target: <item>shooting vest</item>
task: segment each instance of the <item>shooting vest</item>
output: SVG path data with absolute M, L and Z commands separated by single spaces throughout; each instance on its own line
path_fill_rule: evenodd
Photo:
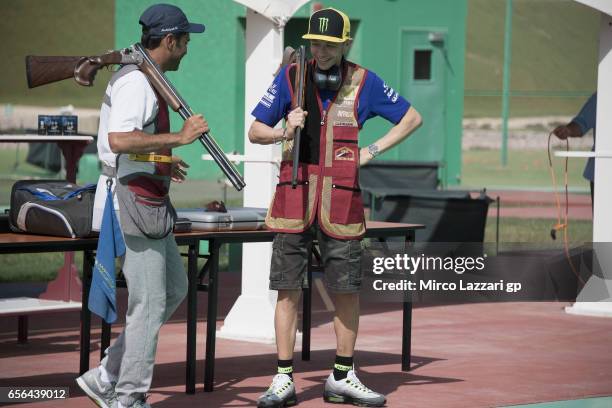
M 171 149 L 161 149 L 160 151 L 143 154 L 116 154 L 115 168 L 104 166 L 103 174 L 116 179 L 114 192 L 119 206 L 120 223 L 122 232 L 126 235 L 144 236 L 151 239 L 160 239 L 165 237 L 171 232 L 175 222 L 176 214 L 168 196 L 172 169 Z M 154 124 L 154 133 L 149 137 L 160 137 L 155 135 L 169 132 L 169 116 L 167 104 L 159 94 L 155 91 L 158 108 L 157 115 L 143 125 L 143 129 Z M 121 77 L 137 69 L 136 65 L 125 65 L 111 77 L 110 88 Z M 104 99 L 104 103 L 110 109 L 112 102 L 108 93 Z
M 116 161 L 117 171 L 117 176 L 135 195 L 136 201 L 149 205 L 162 205 L 161 201 L 167 197 L 170 187 L 172 164 L 171 159 L 172 153 L 171 149 L 164 149 L 148 154 L 119 154 Z M 143 125 L 143 128 L 153 122 L 155 126 L 154 134 L 168 133 L 170 129 L 168 107 L 164 99 L 153 88 L 157 97 L 158 113 L 151 121 Z M 111 79 L 111 85 L 121 77 L 139 68 L 135 65 L 125 65 L 115 73 Z M 105 103 L 110 106 L 110 101 L 105 99 Z
M 293 166 L 292 141 L 284 144 L 280 173 L 280 179 L 266 218 L 266 224 L 272 231 L 291 233 L 303 232 L 312 225 L 316 217 L 321 230 L 329 236 L 339 239 L 359 239 L 365 234 L 365 220 L 358 176 L 359 172 L 359 162 L 357 101 L 367 73 L 364 68 L 349 62 L 343 64 L 343 84 L 330 104 L 327 111 L 323 110 L 322 103 L 317 89 L 312 80 L 313 61 L 308 63 L 305 91 L 305 110 L 309 112 L 302 135 L 298 173 L 298 185 L 294 190 L 291 185 Z M 292 85 L 296 68 L 294 64 L 286 71 L 292 97 L 294 92 Z M 310 151 L 318 145 L 318 159 Z

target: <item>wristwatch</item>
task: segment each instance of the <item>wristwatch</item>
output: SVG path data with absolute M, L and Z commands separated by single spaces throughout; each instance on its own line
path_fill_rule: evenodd
M 368 151 L 373 158 L 377 156 L 380 152 L 379 147 L 375 144 L 371 144 L 367 147 Z

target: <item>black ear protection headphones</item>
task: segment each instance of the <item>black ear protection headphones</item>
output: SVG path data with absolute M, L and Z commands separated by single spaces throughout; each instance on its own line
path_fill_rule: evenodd
M 327 70 L 322 70 L 318 67 L 316 67 L 314 72 L 313 79 L 315 84 L 319 89 L 324 90 L 338 91 L 340 88 L 343 82 L 341 66 L 334 65 L 334 66 Z

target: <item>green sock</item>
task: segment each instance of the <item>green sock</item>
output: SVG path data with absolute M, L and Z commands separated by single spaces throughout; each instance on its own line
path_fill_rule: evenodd
M 353 356 L 349 357 L 341 356 L 336 355 L 336 357 L 333 372 L 334 378 L 336 381 L 341 380 L 346 378 L 348 373 L 353 367 Z
M 293 380 L 293 361 L 292 359 L 286 360 L 282 360 L 278 359 L 278 365 L 277 372 L 282 374 L 286 374 L 287 375 Z

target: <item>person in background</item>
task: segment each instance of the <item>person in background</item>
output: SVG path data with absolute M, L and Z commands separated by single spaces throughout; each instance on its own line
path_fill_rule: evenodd
M 596 123 L 597 99 L 597 93 L 594 93 L 586 102 L 576 116 L 567 124 L 556 127 L 553 131 L 554 135 L 561 140 L 565 140 L 569 137 L 582 137 L 592 128 L 594 141 L 592 151 L 596 150 L 595 149 Z M 595 161 L 593 157 L 589 157 L 582 176 L 590 182 L 591 200 L 593 206 L 594 192 L 594 167 Z

